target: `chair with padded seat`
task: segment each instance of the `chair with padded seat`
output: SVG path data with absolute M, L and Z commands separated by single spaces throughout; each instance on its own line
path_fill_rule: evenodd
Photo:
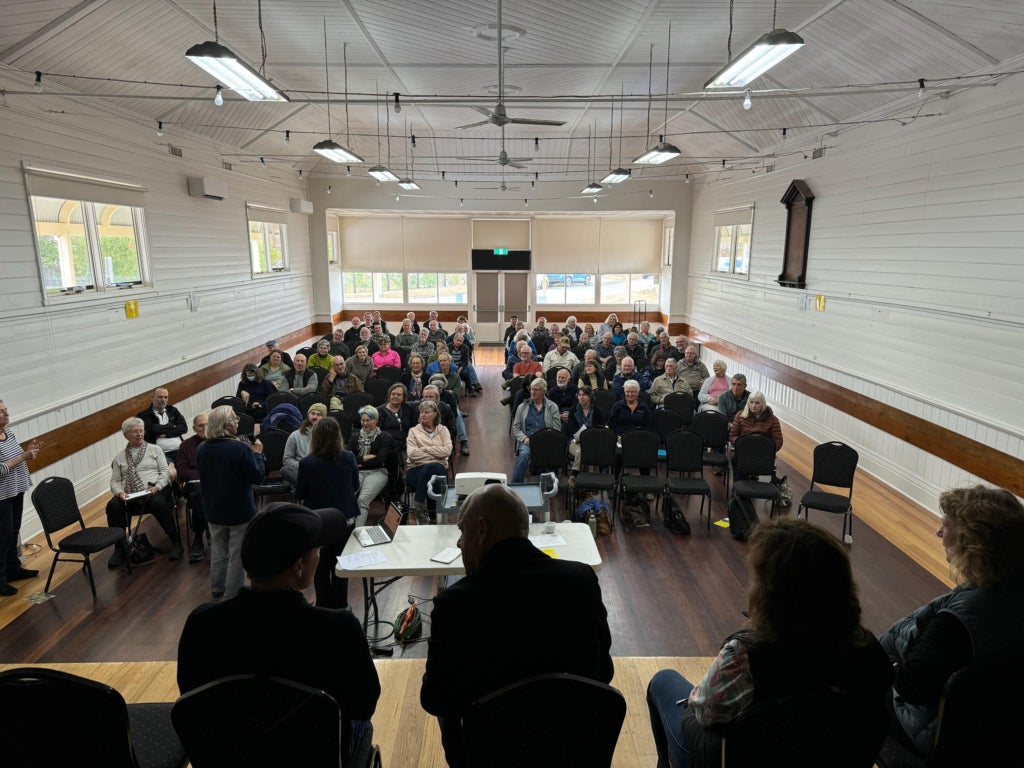
M 401 381 L 402 375 L 402 369 L 398 367 L 390 365 L 385 365 L 375 370 L 374 377 L 385 381 L 390 386 Z
M 264 479 L 253 486 L 253 490 L 258 500 L 262 502 L 267 497 L 274 496 L 291 495 L 293 489 L 291 485 L 281 474 L 285 449 L 289 435 L 281 430 L 271 429 L 260 433 L 259 439 L 263 446 L 265 473 Z
M 728 496 L 730 488 L 729 484 L 731 465 L 726 449 L 729 435 L 729 421 L 725 415 L 716 411 L 705 411 L 695 414 L 689 428 L 701 436 L 705 447 L 705 452 L 703 458 L 703 464 L 721 471 L 726 492 Z
M 242 674 L 224 677 L 185 693 L 174 703 L 171 715 L 174 727 L 183 742 L 193 768 L 221 768 L 225 766 L 245 766 L 249 768 L 277 768 L 281 766 L 302 766 L 306 768 L 340 768 L 342 757 L 342 745 L 348 742 L 348 727 L 334 698 L 324 691 L 279 677 L 251 674 Z M 356 745 L 352 757 L 344 765 L 361 767 L 380 764 L 378 750 L 368 743 L 373 739 L 368 733 L 365 745 Z
M 593 389 L 593 403 L 606 419 L 610 416 L 612 408 L 614 405 L 614 397 L 609 389 Z
M 564 673 L 554 673 L 536 676 L 514 683 L 484 696 L 467 707 L 461 721 L 466 763 L 469 768 L 511 768 L 515 766 L 583 766 L 594 768 L 610 766 L 626 712 L 626 701 L 621 692 L 611 686 L 580 676 Z M 539 717 L 537 712 L 549 712 L 557 715 Z
M 388 398 L 388 391 L 392 383 L 383 378 L 374 377 L 369 379 L 365 384 L 365 392 L 371 396 L 372 400 L 372 405 L 379 407 L 386 403 Z
M 622 454 L 622 470 L 620 476 L 621 492 L 618 501 L 620 505 L 626 493 L 649 494 L 657 497 L 660 502 L 664 498 L 666 484 L 665 479 L 658 475 L 658 450 L 660 439 L 655 431 L 647 429 L 632 429 L 621 436 Z M 629 470 L 645 471 L 650 474 L 631 474 Z
M 561 430 L 548 428 L 543 428 L 533 433 L 530 437 L 530 462 L 531 474 L 538 475 L 548 472 L 554 473 L 556 477 L 560 477 L 559 489 L 568 495 L 568 485 L 565 479 L 569 459 L 568 448 L 569 440 Z
M 694 399 L 691 393 L 685 392 L 672 392 L 664 397 L 662 404 L 666 410 L 672 410 L 680 414 L 683 421 L 682 426 L 688 426 L 692 423 L 694 416 Z
M 813 453 L 813 465 L 810 489 L 801 499 L 797 512 L 797 518 L 803 511 L 805 518 L 809 518 L 808 513 L 809 509 L 815 509 L 843 516 L 843 541 L 848 544 L 853 544 L 852 524 L 853 520 L 852 497 L 853 484 L 859 456 L 856 450 L 842 442 L 834 441 L 817 445 Z M 817 484 L 848 489 L 847 495 L 814 489 Z
M 342 409 L 352 418 L 353 423 L 357 423 L 359 418 L 358 413 L 359 409 L 367 405 L 374 405 L 374 400 L 373 395 L 365 392 L 353 392 L 346 395 L 342 399 Z
M 780 490 L 773 482 L 766 482 L 756 479 L 762 476 L 774 476 L 776 452 L 774 441 L 768 435 L 760 433 L 750 433 L 737 438 L 733 446 L 735 454 L 735 476 L 732 487 L 732 495 L 748 499 L 762 499 L 771 501 L 770 517 L 774 516 L 780 500 Z
M 279 391 L 270 395 L 267 399 L 265 404 L 268 415 L 278 405 L 284 403 L 294 405 L 298 409 L 299 401 L 299 397 L 290 392 L 286 391 Z
M 246 407 L 245 403 L 240 397 L 234 396 L 224 396 L 215 400 L 211 405 L 211 410 L 221 406 L 227 405 L 231 407 L 237 415 L 245 415 L 246 411 Z
M 330 409 L 330 397 L 324 393 L 314 392 L 303 396 L 300 398 L 298 407 L 304 418 L 307 414 L 310 407 L 314 404 L 318 403 L 323 404 L 325 408 Z
M 579 438 L 581 471 L 575 476 L 575 487 L 571 504 L 574 509 L 578 504 L 579 492 L 584 491 L 596 491 L 603 494 L 607 493 L 612 501 L 611 507 L 614 511 L 618 479 L 616 460 L 618 438 L 615 432 L 607 428 L 593 427 L 583 431 Z M 595 471 L 586 470 L 587 467 L 593 467 Z
M 354 419 L 346 412 L 342 410 L 334 410 L 329 412 L 329 416 L 335 419 L 338 423 L 342 433 L 343 442 L 346 446 L 351 437 L 354 427 Z
M 51 765 L 96 768 L 179 768 L 189 761 L 171 723 L 171 704 L 149 703 L 128 705 L 120 693 L 110 686 L 69 673 L 48 669 L 24 667 L 0 672 L 0 704 L 5 732 L 3 758 L 5 766 Z
M 81 562 L 83 571 L 88 578 L 94 599 L 97 595 L 91 563 L 91 556 L 119 543 L 126 544 L 126 529 L 119 527 L 86 527 L 77 502 L 73 484 L 69 479 L 58 477 L 48 477 L 41 481 L 31 493 L 32 503 L 43 527 L 48 547 L 55 553 L 44 591 L 48 593 L 58 561 L 71 562 Z M 54 534 L 76 524 L 79 528 L 54 544 Z M 131 571 L 131 563 L 126 561 L 127 569 Z
M 665 494 L 696 495 L 701 496 L 700 516 L 703 517 L 704 501 L 706 496 L 708 503 L 707 530 L 711 530 L 711 493 L 709 485 L 703 476 L 703 459 L 704 449 L 703 440 L 699 434 L 688 429 L 679 429 L 666 436 L 666 467 L 667 473 Z M 698 476 L 692 477 L 695 472 Z

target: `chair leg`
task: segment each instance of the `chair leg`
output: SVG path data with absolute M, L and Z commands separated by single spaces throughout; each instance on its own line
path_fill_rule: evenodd
M 55 553 L 51 566 L 46 584 L 44 588 L 44 593 L 48 593 L 59 557 L 59 553 Z
M 83 569 L 85 572 L 89 581 L 94 600 L 96 600 L 97 596 L 92 568 L 91 569 L 90 555 L 86 553 L 83 565 Z

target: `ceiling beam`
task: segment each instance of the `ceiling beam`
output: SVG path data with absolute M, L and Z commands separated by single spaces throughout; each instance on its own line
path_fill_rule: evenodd
M 29 47 L 33 47 L 71 27 L 81 19 L 106 4 L 109 0 L 84 0 L 78 4 L 20 41 L 10 46 L 0 53 L 0 61 L 7 62 Z

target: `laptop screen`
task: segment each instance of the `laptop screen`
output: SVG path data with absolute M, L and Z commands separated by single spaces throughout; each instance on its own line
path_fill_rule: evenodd
M 389 538 L 393 540 L 400 524 L 401 515 L 393 505 L 389 505 L 384 517 L 380 524 L 387 534 Z

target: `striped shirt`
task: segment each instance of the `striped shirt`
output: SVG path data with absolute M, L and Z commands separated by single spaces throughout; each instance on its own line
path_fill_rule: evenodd
M 26 492 L 30 485 L 29 471 L 26 462 L 22 462 L 12 469 L 7 466 L 6 462 L 19 457 L 23 452 L 22 447 L 13 433 L 9 431 L 6 434 L 6 439 L 0 440 L 0 500 L 5 500 Z

